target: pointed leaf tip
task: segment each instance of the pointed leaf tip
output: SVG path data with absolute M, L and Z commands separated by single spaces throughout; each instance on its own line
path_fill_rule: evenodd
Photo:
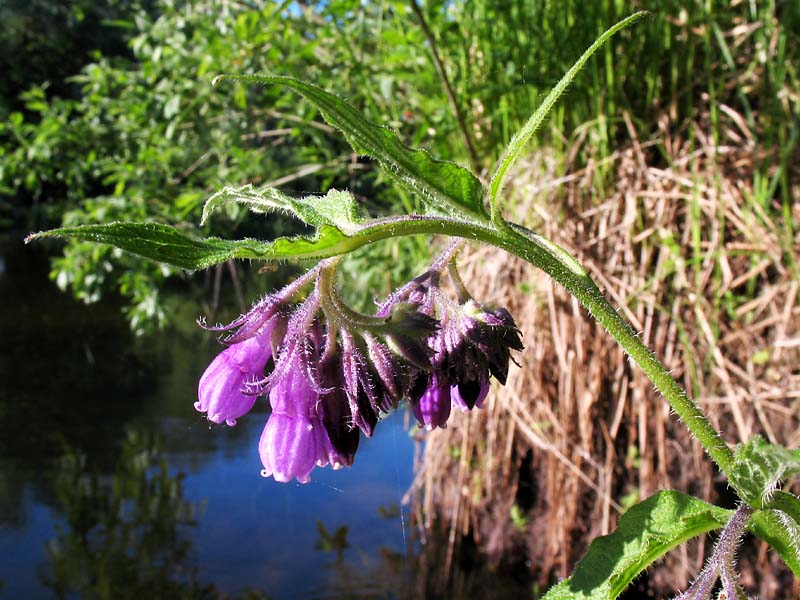
M 269 242 L 255 239 L 227 240 L 213 237 L 207 238 L 197 237 L 170 226 L 151 222 L 118 222 L 77 226 L 46 231 L 29 235 L 30 239 L 53 237 L 107 244 L 148 259 L 189 270 L 203 269 L 231 259 L 280 260 L 313 260 L 345 254 L 370 243 L 396 235 L 395 222 L 384 220 L 350 226 L 347 232 L 332 224 L 319 224 L 314 235 L 277 238 Z M 438 221 L 430 219 L 426 225 L 438 227 Z M 405 234 L 422 232 L 416 229 Z M 414 224 L 425 223 L 415 219 Z

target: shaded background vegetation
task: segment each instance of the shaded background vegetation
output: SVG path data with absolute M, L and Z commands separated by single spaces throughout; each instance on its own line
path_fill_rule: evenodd
M 515 218 L 541 228 L 582 254 L 600 272 L 643 273 L 635 285 L 620 275 L 603 282 L 644 326 L 647 314 L 675 326 L 682 349 L 674 366 L 698 398 L 718 402 L 723 383 L 742 409 L 720 409 L 737 432 L 769 429 L 774 418 L 787 420 L 772 433 L 784 441 L 791 436 L 799 363 L 790 342 L 797 333 L 798 221 L 797 171 L 800 5 L 792 1 L 729 2 L 661 0 L 646 3 L 507 0 L 409 3 L 340 1 L 320 3 L 212 0 L 59 2 L 5 2 L 0 9 L 0 67 L 6 75 L 0 85 L 0 227 L 19 233 L 57 225 L 122 220 L 156 220 L 195 230 L 203 201 L 222 185 L 273 184 L 292 194 L 321 193 L 331 186 L 351 189 L 372 213 L 415 209 L 417 200 L 389 187 L 374 166 L 358 157 L 306 104 L 272 89 L 209 85 L 214 74 L 275 72 L 308 80 L 347 97 L 371 120 L 395 128 L 406 142 L 487 173 L 514 132 L 569 65 L 606 27 L 638 7 L 652 10 L 652 17 L 619 34 L 594 58 L 549 119 L 511 193 Z M 667 468 L 637 427 L 610 443 L 597 444 L 592 434 L 573 432 L 574 408 L 547 412 L 536 402 L 558 402 L 577 375 L 560 373 L 568 381 L 541 379 L 514 389 L 530 408 L 518 431 L 563 425 L 565 446 L 538 447 L 520 433 L 497 466 L 478 452 L 472 466 L 488 469 L 469 498 L 440 491 L 420 509 L 474 540 L 500 564 L 504 554 L 533 558 L 543 580 L 564 572 L 576 557 L 568 552 L 554 559 L 529 544 L 549 500 L 534 472 L 575 478 L 575 468 L 549 472 L 544 462 L 558 455 L 593 479 L 598 476 L 580 461 L 623 457 L 625 469 L 610 472 L 605 504 L 586 501 L 591 491 L 574 484 L 575 507 L 558 539 L 578 552 L 587 534 L 602 532 L 631 497 L 670 481 Z M 215 309 L 222 278 L 241 284 L 247 265 L 223 265 L 212 274 L 194 277 L 90 244 L 70 243 L 52 263 L 52 278 L 88 303 L 110 293 L 124 296 L 123 309 L 136 333 L 167 325 L 186 293 Z M 348 262 L 353 300 L 365 303 L 427 259 L 428 245 L 418 239 L 388 244 Z M 753 418 L 753 384 L 721 376 L 716 352 L 736 352 L 735 367 L 778 368 L 780 413 Z M 520 305 L 519 320 L 540 329 L 537 310 L 561 305 L 535 293 L 530 306 L 513 295 L 542 291 L 542 283 L 519 274 L 485 293 L 497 302 Z M 613 355 L 589 391 L 596 420 L 617 423 L 621 385 L 620 357 Z M 291 223 L 246 217 L 234 208 L 204 230 L 222 236 L 271 236 L 291 231 Z M 429 444 L 428 469 L 457 484 L 464 477 L 461 439 L 448 438 Z M 758 307 L 779 301 L 784 319 L 757 329 L 744 349 L 719 345 L 759 321 Z M 561 355 L 529 332 L 529 352 L 552 361 Z M 499 511 L 483 510 L 494 496 L 486 482 L 517 502 Z M 643 199 L 676 194 L 675 205 L 648 206 Z M 504 421 L 474 425 L 491 440 Z M 690 294 L 698 302 L 675 310 L 676 299 Z M 553 334 L 581 327 L 581 314 Z M 709 326 L 698 343 L 692 335 L 704 322 Z M 666 171 L 677 180 L 651 186 Z M 690 444 L 667 426 L 665 436 Z M 662 247 L 669 250 L 660 263 L 653 258 Z M 710 475 L 700 467 L 691 473 L 702 479 Z M 636 400 L 650 394 L 639 384 Z M 609 221 L 596 215 L 620 213 Z M 502 531 L 499 541 L 485 532 Z

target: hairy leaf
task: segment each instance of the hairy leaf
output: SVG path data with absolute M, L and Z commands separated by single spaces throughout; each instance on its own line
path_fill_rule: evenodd
M 219 76 L 214 83 L 225 79 L 265 85 L 274 84 L 286 86 L 299 93 L 316 106 L 328 123 L 343 132 L 347 140 L 358 153 L 375 158 L 388 173 L 410 191 L 416 194 L 430 207 L 437 212 L 463 218 L 467 216 L 484 222 L 487 217 L 483 204 L 484 190 L 479 180 L 468 170 L 453 163 L 433 159 L 425 150 L 411 149 L 404 145 L 390 129 L 366 121 L 362 113 L 338 97 L 327 92 L 318 87 L 289 77 L 269 75 L 256 76 Z
M 770 509 L 779 510 L 785 513 L 800 525 L 800 499 L 788 492 L 776 490 L 769 502 L 765 505 L 765 509 Z
M 226 240 L 218 238 L 196 238 L 167 225 L 145 222 L 115 222 L 115 223 L 91 225 L 57 229 L 29 235 L 25 242 L 48 237 L 68 238 L 107 244 L 152 260 L 191 270 L 202 269 L 234 258 L 279 260 L 284 259 L 311 259 L 338 254 L 349 250 L 348 237 L 336 227 L 325 225 L 319 228 L 316 237 L 279 238 L 270 242 L 251 239 L 237 240 Z
M 348 192 L 331 189 L 323 196 L 307 196 L 299 199 L 293 198 L 272 187 L 256 188 L 249 184 L 241 187 L 226 187 L 216 193 L 208 199 L 204 207 L 201 223 L 206 221 L 213 211 L 229 202 L 244 204 L 256 213 L 285 212 L 312 226 L 332 225 L 347 233 L 353 232 L 365 219 L 354 197 Z
M 574 599 L 611 600 L 620 595 L 636 576 L 652 563 L 674 547 L 693 537 L 724 526 L 733 512 L 709 504 L 699 499 L 674 491 L 661 491 L 631 508 L 621 516 L 617 528 L 612 534 L 595 539 L 577 566 L 573 575 L 554 587 L 544 596 L 543 600 L 561 600 Z
M 729 477 L 730 483 L 742 499 L 755 508 L 761 508 L 767 503 L 782 480 L 800 471 L 800 456 L 797 451 L 791 450 L 781 446 L 770 444 L 761 437 L 757 435 L 746 442 L 737 446 L 734 456 L 734 460 Z
M 462 221 L 448 220 L 440 217 L 409 216 L 371 220 L 348 234 L 334 225 L 321 225 L 314 236 L 282 237 L 269 242 L 253 239 L 227 240 L 217 238 L 198 238 L 167 225 L 149 222 L 119 222 L 62 228 L 31 234 L 26 238 L 26 242 L 49 237 L 74 239 L 107 244 L 152 260 L 191 270 L 205 268 L 230 259 L 287 260 L 307 260 L 331 257 L 347 253 L 374 242 L 399 235 L 434 234 L 446 229 L 449 234 L 477 239 L 488 231 Z
M 760 538 L 768 543 L 770 547 L 776 551 L 796 576 L 800 577 L 800 526 L 792 517 L 782 510 L 766 509 L 756 511 L 751 518 L 749 526 L 750 531 Z

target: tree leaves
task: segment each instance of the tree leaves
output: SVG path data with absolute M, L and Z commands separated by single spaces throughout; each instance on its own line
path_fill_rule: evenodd
M 341 131 L 354 149 L 361 154 L 375 158 L 388 173 L 405 188 L 416 194 L 434 211 L 451 216 L 476 219 L 482 223 L 488 219 L 483 203 L 484 190 L 480 182 L 469 170 L 452 163 L 433 159 L 425 150 L 409 148 L 400 142 L 396 134 L 389 129 L 364 120 L 362 113 L 341 99 L 313 85 L 288 77 L 271 75 L 251 76 L 224 76 L 215 79 L 215 84 L 225 79 L 265 85 L 274 84 L 282 85 L 298 92 L 318 108 L 327 122 Z
M 672 490 L 659 492 L 631 508 L 621 516 L 617 528 L 612 534 L 596 538 L 590 545 L 586 555 L 578 564 L 573 575 L 553 588 L 544 596 L 542 600 L 611 600 L 619 596 L 636 576 L 648 566 L 671 549 L 693 537 L 721 527 L 728 521 L 732 512 L 709 504 L 696 498 Z

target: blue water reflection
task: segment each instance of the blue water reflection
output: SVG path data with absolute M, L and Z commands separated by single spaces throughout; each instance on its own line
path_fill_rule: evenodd
M 375 581 L 374 572 L 380 569 L 386 551 L 404 556 L 408 539 L 407 518 L 382 519 L 380 509 L 399 503 L 412 480 L 413 446 L 404 428 L 403 414 L 397 414 L 383 422 L 379 435 L 361 447 L 354 467 L 342 470 L 318 469 L 312 473 L 312 482 L 308 484 L 282 484 L 259 476 L 260 464 L 255 445 L 263 425 L 262 420 L 244 419 L 236 426 L 247 430 L 247 435 L 222 445 L 202 468 L 192 472 L 191 466 L 197 458 L 177 455 L 170 460 L 171 464 L 190 473 L 185 480 L 186 497 L 205 499 L 204 509 L 193 537 L 198 563 L 202 565 L 203 575 L 224 591 L 237 592 L 247 585 L 266 590 L 275 597 L 310 597 L 331 596 L 326 591 L 349 583 L 337 580 L 342 571 L 328 568 L 337 557 L 314 549 L 319 537 L 317 524 L 320 520 L 329 531 L 347 525 L 349 546 L 341 555 L 346 564 L 365 573 L 363 584 L 374 593 L 379 589 L 401 591 L 404 573 L 399 573 L 391 583 L 384 578 Z M 224 431 L 202 431 L 201 435 L 224 435 Z
M 0 597 L 13 598 L 97 595 L 104 584 L 109 597 L 128 597 L 134 589 L 153 597 L 220 597 L 321 598 L 402 597 L 410 594 L 410 541 L 407 508 L 397 509 L 412 479 L 414 443 L 407 433 L 404 412 L 382 421 L 373 440 L 363 440 L 354 466 L 345 470 L 315 469 L 311 484 L 281 484 L 261 477 L 257 443 L 267 417 L 265 401 L 234 428 L 210 426 L 193 407 L 198 377 L 219 346 L 206 334 L 190 326 L 147 340 L 131 338 L 116 300 L 89 307 L 73 302 L 47 279 L 45 254 L 22 248 L 17 236 L 0 239 L 0 256 L 6 266 L 0 284 L 0 465 Z

